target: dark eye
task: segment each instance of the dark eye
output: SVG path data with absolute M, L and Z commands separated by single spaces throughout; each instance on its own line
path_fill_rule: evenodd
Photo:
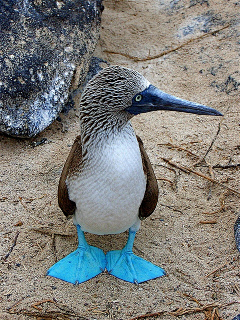
M 142 95 L 138 94 L 135 98 L 135 100 L 136 102 L 140 102 L 142 99 Z

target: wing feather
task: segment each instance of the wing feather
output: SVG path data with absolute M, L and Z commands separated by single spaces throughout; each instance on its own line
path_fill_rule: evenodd
M 146 218 L 152 214 L 156 207 L 157 206 L 159 191 L 156 177 L 149 159 L 147 154 L 144 148 L 143 143 L 140 137 L 136 136 L 139 144 L 144 172 L 147 178 L 146 190 L 141 205 L 139 209 L 139 218 L 142 220 Z
M 78 135 L 74 142 L 72 148 L 66 161 L 59 181 L 58 192 L 58 203 L 60 207 L 63 212 L 67 217 L 74 214 L 76 207 L 76 206 L 75 202 L 71 201 L 69 198 L 66 182 L 67 177 L 72 174 L 75 170 L 75 169 L 79 167 L 82 161 L 82 150 L 81 137 L 79 136 Z

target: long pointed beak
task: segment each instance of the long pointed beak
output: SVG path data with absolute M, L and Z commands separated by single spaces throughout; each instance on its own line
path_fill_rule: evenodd
M 193 102 L 192 102 L 175 97 L 164 92 L 152 85 L 149 86 L 149 87 L 140 93 L 135 96 L 132 101 L 132 105 L 125 110 L 134 115 L 142 113 L 160 110 L 165 110 L 181 112 L 191 113 L 203 115 L 207 115 L 222 116 L 220 112 L 212 108 Z

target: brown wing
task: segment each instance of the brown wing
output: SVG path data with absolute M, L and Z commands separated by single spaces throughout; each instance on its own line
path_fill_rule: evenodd
M 75 202 L 74 202 L 69 199 L 67 187 L 66 182 L 67 177 L 77 168 L 78 168 L 82 160 L 82 149 L 81 138 L 79 135 L 75 140 L 71 150 L 67 159 L 64 166 L 60 179 L 58 189 L 58 203 L 63 212 L 67 217 L 74 214 L 76 206 Z
M 139 218 L 142 220 L 146 218 L 152 214 L 156 207 L 158 201 L 158 197 L 159 191 L 157 181 L 151 164 L 147 154 L 144 148 L 143 143 L 140 137 L 137 136 L 137 138 L 139 145 L 142 158 L 142 161 L 144 172 L 147 177 L 147 182 L 145 194 L 139 210 Z

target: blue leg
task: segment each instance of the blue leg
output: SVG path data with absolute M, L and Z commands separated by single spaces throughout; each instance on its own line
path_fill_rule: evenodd
M 129 235 L 128 240 L 126 246 L 121 250 L 111 251 L 106 254 L 107 264 L 107 269 L 109 273 L 123 280 L 134 283 L 139 283 L 147 281 L 165 275 L 165 271 L 161 268 L 133 254 L 132 250 L 136 232 L 129 229 Z
M 75 284 L 77 284 L 88 280 L 103 272 L 106 267 L 106 258 L 104 253 L 101 249 L 88 245 L 85 238 L 84 234 L 79 225 L 77 225 L 78 239 L 78 246 L 77 250 L 71 253 L 67 256 L 59 261 L 55 264 L 48 270 L 47 275 Z

